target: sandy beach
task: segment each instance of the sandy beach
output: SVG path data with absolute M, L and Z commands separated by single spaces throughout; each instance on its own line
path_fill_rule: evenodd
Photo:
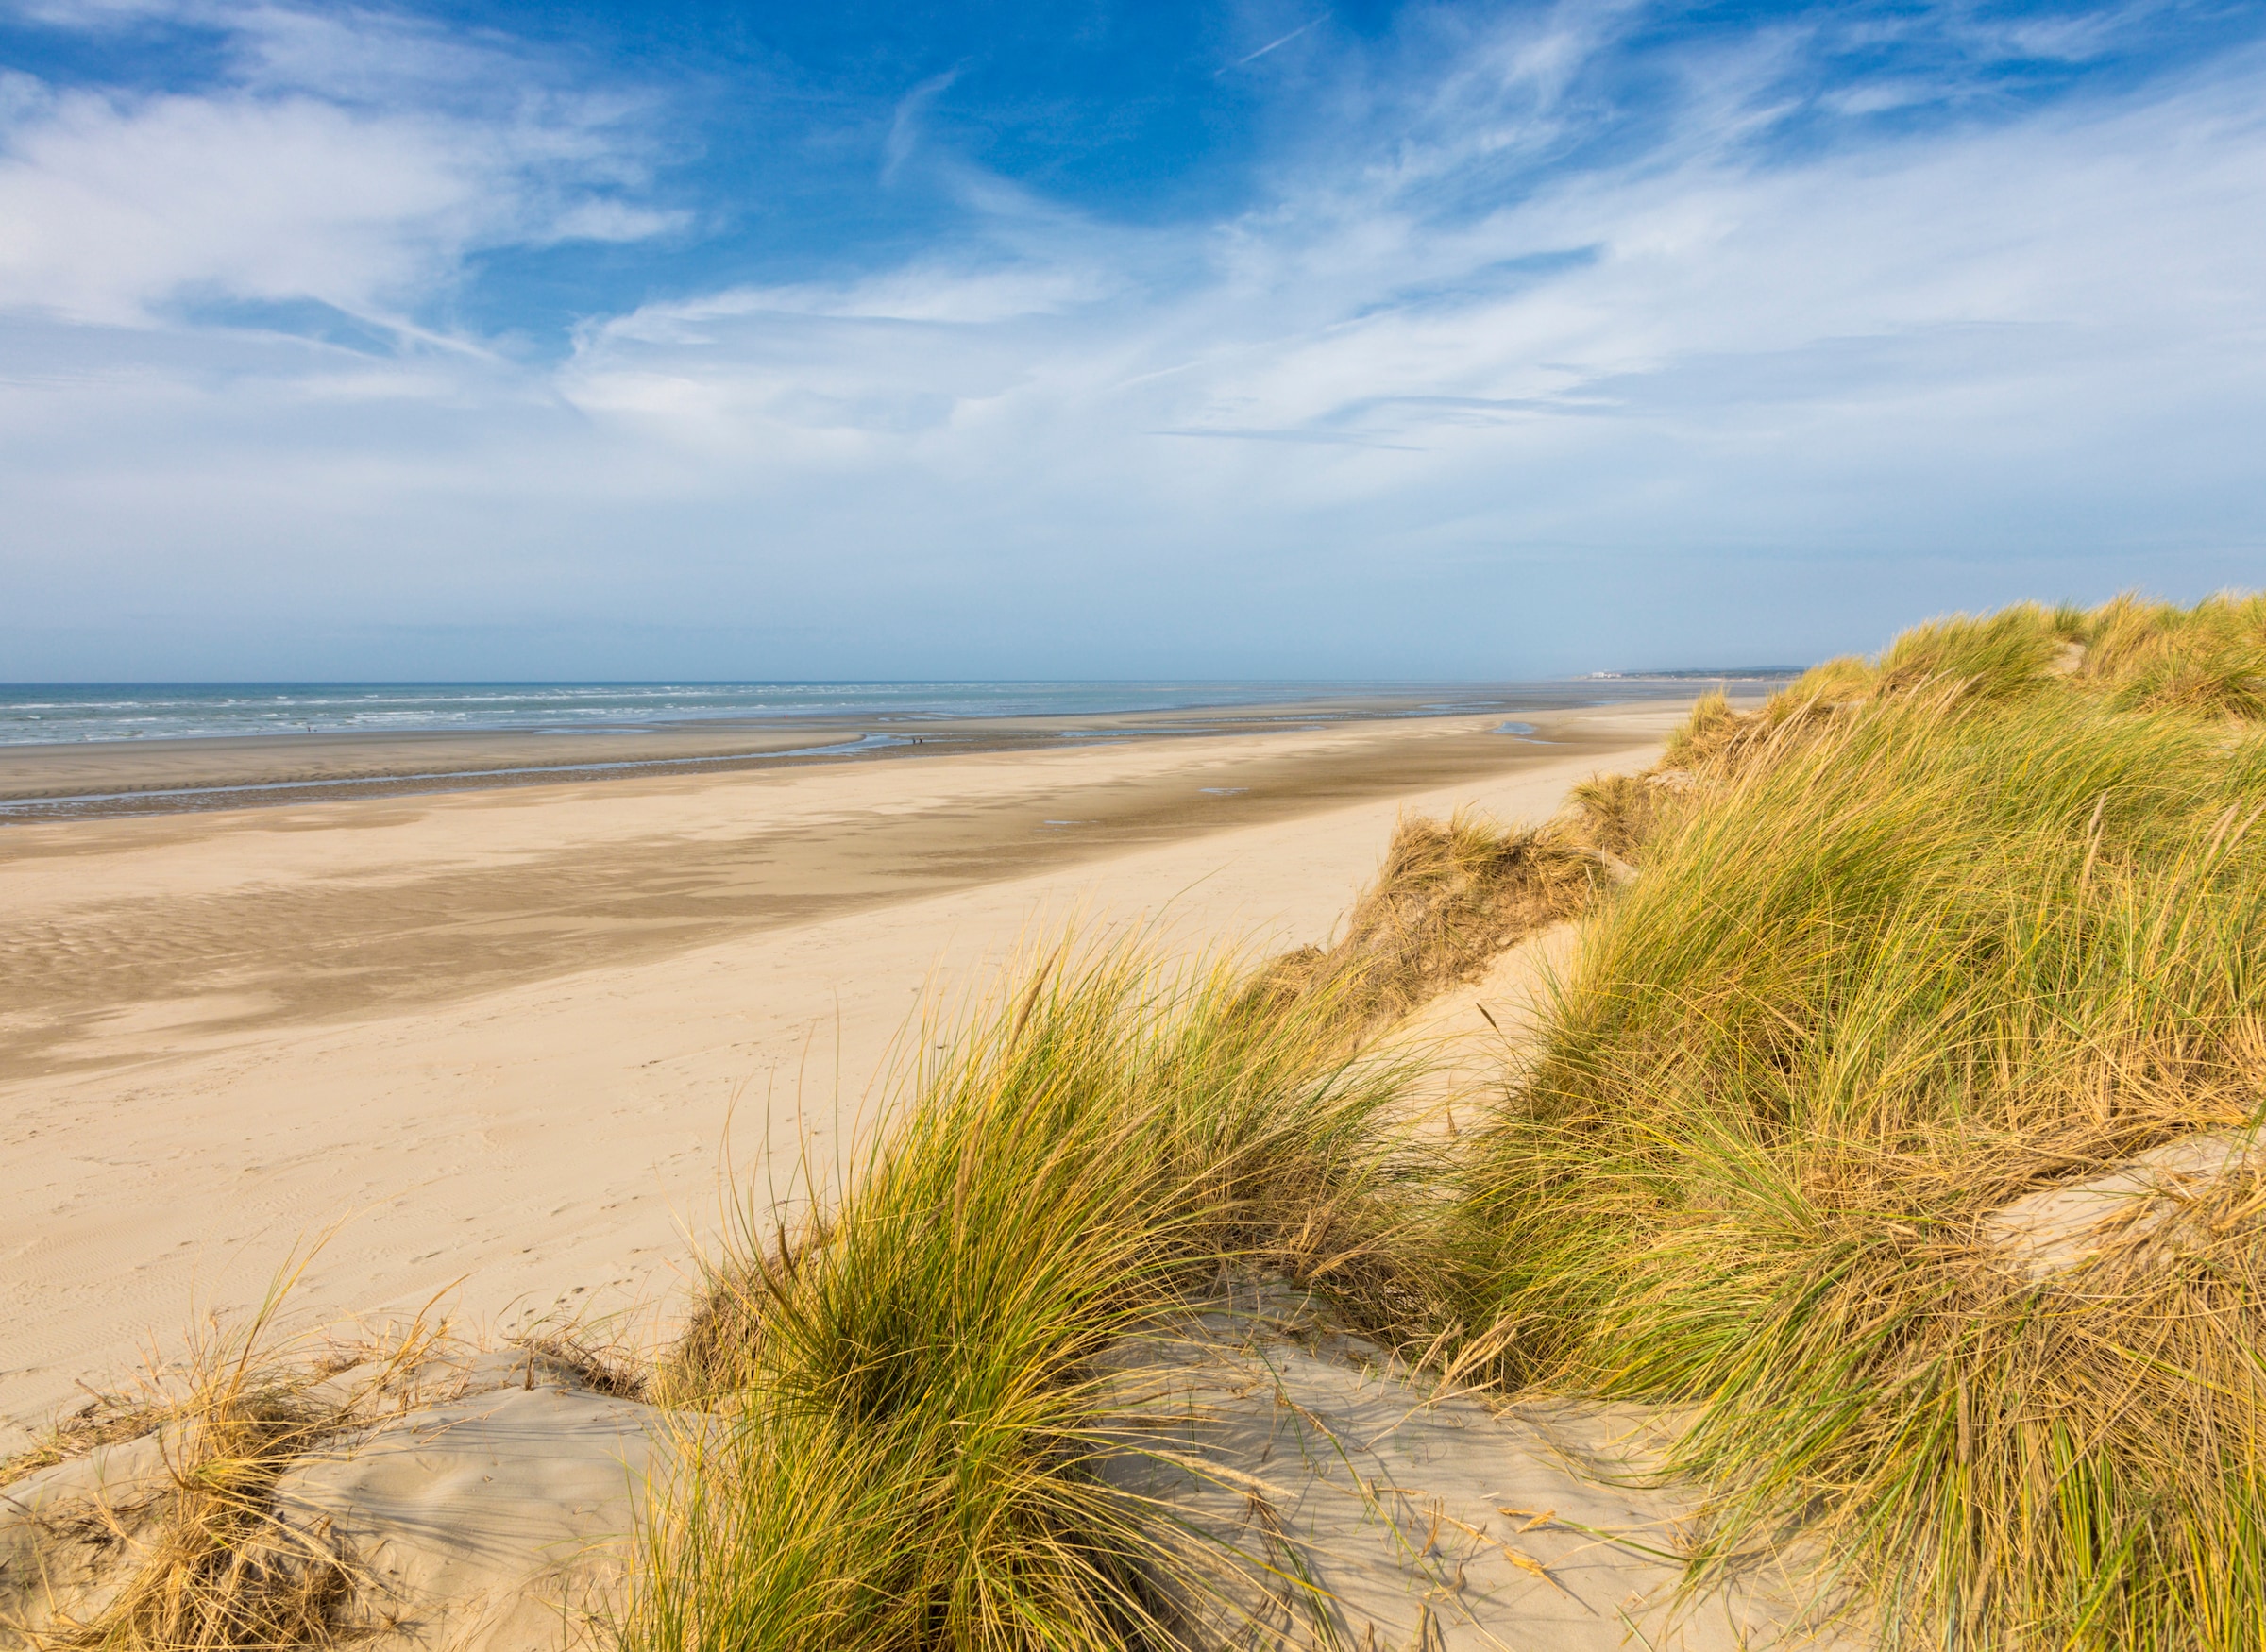
M 0 1652 L 2266 1652 L 2266 6 L 1741 8 L 982 4 L 527 7 L 87 0 L 25 7 L 0 48 Z
M 1641 766 L 1683 708 L 1665 702 L 1535 716 L 1531 739 L 1498 733 L 1500 716 L 1440 716 L 820 766 L 683 772 L 191 814 L 15 824 L 0 832 L 1 1137 L 12 1198 L 0 1216 L 0 1308 L 11 1327 L 0 1380 L 0 1448 L 198 1314 L 245 1308 L 296 1245 L 329 1235 L 296 1298 L 308 1322 L 404 1313 L 438 1294 L 469 1323 L 503 1329 L 547 1314 L 663 1309 L 734 1188 L 790 1172 L 805 1140 L 822 1164 L 871 1104 L 874 1081 L 927 1005 L 954 1003 L 993 967 L 1072 921 L 1150 926 L 1175 946 L 1271 948 L 1323 939 L 1377 864 L 1397 813 L 1474 805 L 1505 818 L 1540 818 L 1590 771 Z

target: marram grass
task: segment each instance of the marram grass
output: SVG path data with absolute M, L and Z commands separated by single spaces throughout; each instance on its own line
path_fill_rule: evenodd
M 1866 1603 L 1885 1644 L 2152 1648 L 2266 1646 L 2266 1367 L 2261 1366 L 2266 1196 L 2256 1160 L 2197 1190 L 2176 1250 L 2133 1244 L 2037 1281 L 1997 1248 L 1984 1219 L 2017 1197 L 2200 1130 L 2256 1128 L 2266 1085 L 2266 740 L 2246 722 L 2257 680 L 2258 606 L 2226 599 L 2191 614 L 2126 601 L 2088 615 L 2028 609 L 1908 632 L 1881 661 L 1823 666 L 1754 716 L 1705 704 L 1669 755 L 1680 787 L 1643 848 L 1644 875 L 1594 918 L 1538 1052 L 1460 1170 L 1461 1196 L 1437 1235 L 1444 1311 L 1472 1325 L 1497 1379 L 1697 1406 L 1675 1466 L 1718 1492 L 1702 1568 L 1800 1528 Z
M 1311 1277 L 1360 1271 L 1389 1180 L 1372 1117 L 1395 1088 L 1391 1071 L 1349 1064 L 1344 1015 L 1327 993 L 1265 1006 L 1225 967 L 1173 978 L 1123 951 L 1040 972 L 920 1075 L 911 1105 L 884 1131 L 838 1205 L 760 1246 L 750 1242 L 715 1270 L 708 1307 L 659 1386 L 673 1404 L 705 1408 L 649 1535 L 622 1644 L 643 1649 L 1096 1648 L 1176 1643 L 1164 1581 L 1200 1588 L 1155 1516 L 1091 1471 L 1107 1440 L 1108 1381 L 1096 1360 L 1114 1340 L 1150 1327 L 1224 1266 L 1280 1268 Z

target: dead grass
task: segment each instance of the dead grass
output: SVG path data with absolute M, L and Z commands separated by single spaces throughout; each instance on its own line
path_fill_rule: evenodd
M 564 1374 L 579 1388 L 602 1396 L 644 1402 L 653 1397 L 654 1374 L 651 1363 L 622 1329 L 576 1322 L 559 1325 L 538 1326 L 511 1340 L 513 1346 L 525 1350 L 533 1359 Z
M 250 1322 L 234 1330 L 211 1321 L 194 1336 L 183 1359 L 152 1372 L 143 1399 L 103 1403 L 63 1427 L 38 1454 L 48 1467 L 82 1451 L 156 1434 L 161 1465 L 155 1485 L 121 1504 L 92 1500 L 72 1506 L 62 1536 L 103 1553 L 104 1571 L 123 1576 L 99 1610 L 84 1622 L 60 1610 L 25 1638 L 42 1652 L 244 1652 L 250 1648 L 312 1648 L 330 1645 L 358 1579 L 353 1558 L 330 1531 L 298 1526 L 281 1517 L 271 1497 L 278 1479 L 306 1454 L 358 1422 L 364 1402 L 427 1358 L 441 1330 L 420 1319 L 382 1351 L 365 1348 L 314 1361 L 294 1360 L 291 1345 L 272 1340 L 279 1306 L 306 1259 L 301 1256 L 285 1269 Z M 316 1385 L 343 1363 L 375 1366 L 375 1374 L 349 1392 L 320 1393 Z
M 1610 848 L 1586 838 L 1576 820 L 1563 820 L 1534 828 L 1508 828 L 1473 814 L 1460 813 L 1446 823 L 1408 816 L 1397 824 L 1383 868 L 1351 910 L 1344 935 L 1328 949 L 1308 947 L 1271 960 L 1245 990 L 1248 1004 L 1271 1009 L 1324 1002 L 1355 1036 L 1398 1020 L 1438 992 L 1477 975 L 1506 948 L 1582 910 L 1594 894 L 1631 870 Z M 1603 822 L 1613 804 L 1583 804 L 1586 821 Z M 1589 783 L 1597 799 L 1618 798 L 1612 780 Z M 1604 828 L 1627 828 L 1628 809 Z
M 225 1377 L 221 1387 L 194 1395 L 183 1412 L 188 1420 L 168 1466 L 171 1484 L 157 1506 L 152 1526 L 118 1526 L 114 1540 L 137 1552 L 133 1576 L 112 1604 L 92 1622 L 42 1637 L 51 1646 L 140 1652 L 211 1652 L 254 1647 L 311 1647 L 329 1644 L 334 1612 L 353 1592 L 350 1558 L 333 1542 L 277 1520 L 267 1496 L 284 1470 L 331 1430 L 331 1419 L 287 1391 Z
M 96 1392 L 76 1412 L 57 1423 L 28 1448 L 0 1463 L 0 1489 L 50 1467 L 83 1458 L 98 1448 L 132 1441 L 156 1431 L 174 1416 L 174 1402 L 145 1393 Z

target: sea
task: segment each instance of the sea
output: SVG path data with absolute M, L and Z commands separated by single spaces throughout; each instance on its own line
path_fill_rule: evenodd
M 0 746 L 269 734 L 496 730 L 543 733 L 639 729 L 724 721 L 791 725 L 799 719 L 864 719 L 879 723 L 1001 716 L 1104 717 L 1140 712 L 1312 707 L 1361 701 L 1364 716 L 1562 709 L 1699 691 L 1719 681 L 1766 684 L 1791 672 L 1753 669 L 1617 675 L 1518 683 L 1398 683 L 1369 682 L 1075 682 L 267 683 L 0 684 Z

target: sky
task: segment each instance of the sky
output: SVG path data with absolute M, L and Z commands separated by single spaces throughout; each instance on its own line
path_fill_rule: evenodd
M 1873 648 L 1919 617 L 2027 598 L 2093 601 L 2132 586 L 2185 600 L 2266 576 L 2266 5 L 2239 3 L 1694 5 L 1141 0 L 324 5 L 177 0 L 0 0 L 0 681 L 360 679 L 1530 678 L 1588 670 L 1792 663 Z

